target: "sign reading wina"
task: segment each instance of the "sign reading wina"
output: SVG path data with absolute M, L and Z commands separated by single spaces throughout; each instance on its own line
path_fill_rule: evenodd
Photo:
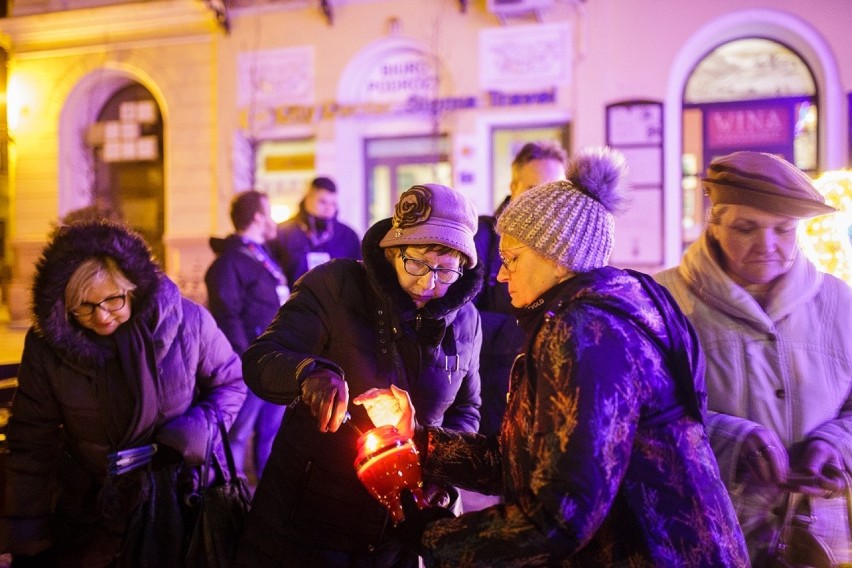
M 706 140 L 709 148 L 724 148 L 792 144 L 794 134 L 791 114 L 788 106 L 781 105 L 777 106 L 769 106 L 741 108 L 729 108 L 708 110 L 705 116 L 707 132 Z

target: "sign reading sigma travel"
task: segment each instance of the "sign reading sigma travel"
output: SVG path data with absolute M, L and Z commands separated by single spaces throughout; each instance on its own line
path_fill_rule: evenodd
M 435 114 L 480 108 L 556 104 L 557 88 L 553 86 L 521 91 L 489 89 L 478 95 L 441 95 L 449 89 L 438 59 L 426 51 L 413 46 L 388 43 L 384 47 L 357 55 L 343 74 L 337 100 L 315 103 L 283 97 L 276 101 L 255 94 L 255 105 L 241 106 L 241 125 L 243 129 L 256 132 L 290 126 L 309 125 L 318 121 L 383 115 L 387 116 L 405 114 Z M 250 61 L 254 63 L 250 75 L 256 84 L 274 83 L 278 70 L 271 65 L 273 59 L 255 55 Z M 305 70 L 310 69 L 309 76 L 313 76 L 312 53 L 303 53 Z M 262 81 L 257 78 L 268 74 L 273 76 L 268 80 Z M 272 88 L 268 93 L 274 98 L 279 91 Z M 243 103 L 252 98 L 243 96 Z M 299 56 L 298 51 L 288 55 Z M 527 82 L 516 83 L 527 86 Z

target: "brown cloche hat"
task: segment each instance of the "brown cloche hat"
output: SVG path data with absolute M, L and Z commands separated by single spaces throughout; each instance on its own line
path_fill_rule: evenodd
M 798 218 L 806 218 L 836 212 L 835 208 L 825 203 L 825 199 L 814 187 L 811 179 L 796 166 L 773 154 L 750 151 L 738 151 L 713 160 L 707 170 L 707 176 L 702 180 L 708 197 L 713 204 L 728 204 L 747 205 L 770 213 Z

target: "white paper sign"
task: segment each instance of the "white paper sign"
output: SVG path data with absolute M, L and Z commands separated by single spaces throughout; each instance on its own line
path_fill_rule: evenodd
M 527 91 L 556 84 L 570 84 L 573 52 L 571 48 L 571 29 L 567 23 L 526 25 L 494 28 L 482 30 L 479 37 L 480 49 L 480 87 L 486 90 L 499 90 L 503 91 L 520 90 Z

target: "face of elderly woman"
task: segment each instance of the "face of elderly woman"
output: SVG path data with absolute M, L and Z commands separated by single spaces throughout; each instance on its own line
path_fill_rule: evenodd
M 710 235 L 718 242 L 722 254 L 721 263 L 726 272 L 735 282 L 744 287 L 769 284 L 789 270 L 796 251 L 796 232 L 798 219 L 765 212 L 747 205 L 724 205 L 718 224 L 709 224 Z
M 395 268 L 400 286 L 413 300 L 417 308 L 421 308 L 429 301 L 444 296 L 449 288 L 461 275 L 462 269 L 460 268 L 461 260 L 458 254 L 446 253 L 442 254 L 434 251 L 428 251 L 423 247 L 406 247 L 402 253 L 396 256 L 393 263 Z
M 539 298 L 542 294 L 567 277 L 569 273 L 566 269 L 561 267 L 554 262 L 542 256 L 510 235 L 502 235 L 500 243 L 500 253 L 502 264 L 497 276 L 498 281 L 507 283 L 512 305 L 517 308 L 526 307 Z
M 70 311 L 80 325 L 102 336 L 112 335 L 119 326 L 127 321 L 131 315 L 131 298 L 115 282 L 112 277 L 108 276 L 92 283 L 91 287 L 83 297 L 82 303 Z

